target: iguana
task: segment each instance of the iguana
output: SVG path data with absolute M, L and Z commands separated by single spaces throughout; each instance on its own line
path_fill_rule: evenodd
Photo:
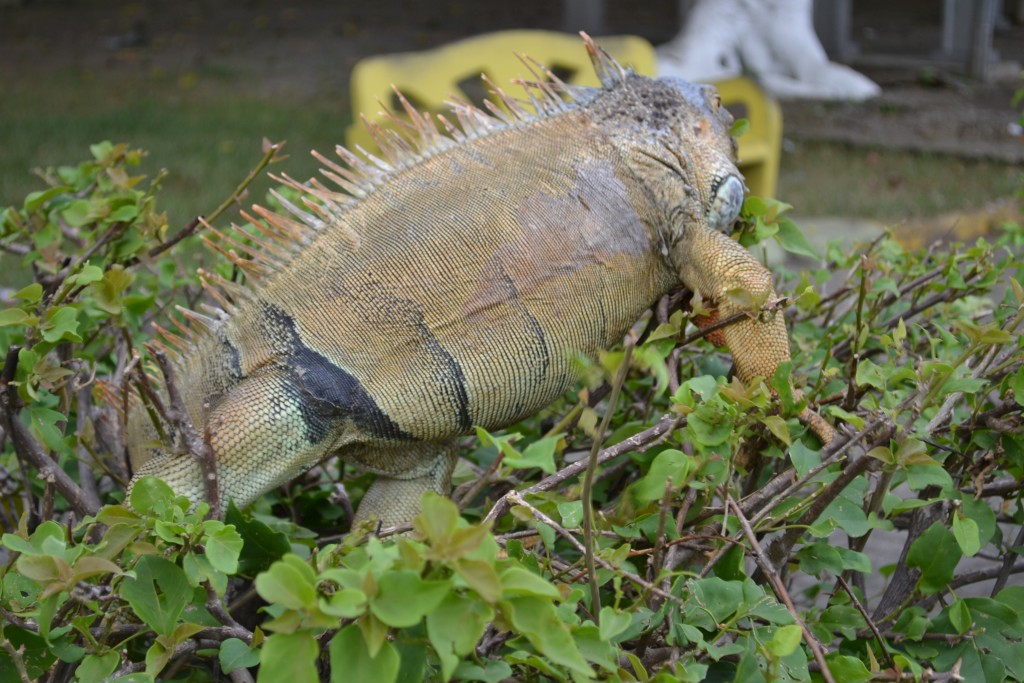
M 174 369 L 190 419 L 207 438 L 216 458 L 220 503 L 247 504 L 334 454 L 379 475 L 363 498 L 356 519 L 378 517 L 386 526 L 406 522 L 415 515 L 423 491 L 447 493 L 456 459 L 454 440 L 478 425 L 492 430 L 511 424 L 551 403 L 575 382 L 570 350 L 591 355 L 617 342 L 651 304 L 682 282 L 727 316 L 741 308 L 730 294 L 740 290 L 759 303 L 774 298 L 771 274 L 726 233 L 738 216 L 745 192 L 729 130 L 732 119 L 712 87 L 632 74 L 584 35 L 585 44 L 603 88 L 578 88 L 551 78 L 523 83 L 531 107 L 495 89 L 504 106 L 488 113 L 467 103 L 454 104 L 458 127 L 440 117 L 447 134 L 402 99 L 410 120 L 406 136 L 369 124 L 386 157 L 360 156 L 339 147 L 340 164 L 316 154 L 339 193 L 314 180 L 297 187 L 306 199 L 304 208 L 282 200 L 289 216 L 254 206 L 252 248 L 221 235 L 221 250 L 250 277 L 245 287 L 201 271 L 202 281 L 221 305 L 208 315 L 184 310 L 186 335 L 163 332 L 166 348 L 178 348 Z M 759 312 L 720 330 L 741 381 L 770 376 L 790 356 L 783 316 Z M 146 411 L 136 410 L 129 419 L 130 454 L 136 476 L 155 475 L 196 502 L 205 495 L 201 463 L 173 444 L 154 448 Z M 807 413 L 812 429 L 828 441 L 832 427 Z

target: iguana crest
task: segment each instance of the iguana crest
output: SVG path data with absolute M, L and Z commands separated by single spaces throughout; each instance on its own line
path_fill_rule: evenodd
M 444 115 L 418 111 L 396 88 L 395 92 L 407 118 L 387 112 L 386 117 L 394 126 L 384 127 L 361 116 L 381 152 L 382 158 L 356 146 L 356 153 L 340 145 L 335 150 L 343 165 L 314 150 L 311 154 L 324 165 L 319 173 L 345 193 L 337 192 L 314 178 L 303 184 L 285 174 L 270 176 L 277 181 L 301 193 L 303 209 L 273 189 L 269 191 L 288 213 L 280 214 L 257 204 L 240 214 L 249 222 L 249 229 L 233 224 L 227 233 L 205 223 L 204 244 L 239 268 L 256 286 L 282 269 L 329 225 L 399 173 L 411 170 L 427 159 L 463 143 L 567 112 L 592 98 L 595 89 L 566 84 L 546 67 L 522 54 L 518 56 L 534 79 L 513 81 L 525 92 L 526 100 L 514 98 L 482 74 L 482 79 L 505 108 L 485 100 L 486 111 L 462 99 L 449 100 L 457 125 Z M 250 288 L 228 281 L 216 274 L 200 268 L 199 275 L 204 288 L 220 307 L 203 306 L 209 315 L 177 306 L 187 325 L 172 319 L 180 335 L 154 324 L 160 338 L 152 343 L 173 356 L 187 352 L 196 335 L 212 333 L 236 308 L 238 302 L 251 299 Z M 620 87 L 633 72 L 623 67 L 585 33 L 581 33 L 588 55 L 604 89 Z M 350 247 L 358 250 L 361 239 L 356 229 L 344 231 Z

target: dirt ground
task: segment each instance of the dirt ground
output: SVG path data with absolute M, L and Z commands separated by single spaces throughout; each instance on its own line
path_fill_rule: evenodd
M 455 0 L 427 3 L 410 0 L 380 0 L 370 3 L 311 1 L 276 3 L 269 0 L 246 0 L 232 3 L 203 0 L 163 3 L 139 1 L 103 2 L 96 0 L 0 0 L 0 97 L 6 80 L 52 71 L 115 79 L 126 73 L 198 69 L 241 73 L 253 94 L 303 99 L 325 91 L 346 94 L 350 67 L 363 55 L 425 48 L 481 32 L 524 27 L 558 30 L 562 23 L 560 4 L 549 0 L 519 0 L 513 3 L 490 3 Z M 1024 140 L 1010 103 L 1015 91 L 1023 86 L 1018 65 L 1024 61 L 1024 26 L 1003 22 L 996 34 L 994 48 L 1004 62 L 995 69 L 1002 78 L 986 84 L 968 81 L 951 70 L 933 67 L 861 68 L 884 87 L 883 96 L 865 103 L 785 102 L 786 136 L 987 157 L 1013 163 L 1024 162 Z M 940 38 L 939 2 L 860 0 L 854 4 L 852 38 L 866 57 L 891 54 L 926 56 L 938 47 Z M 678 25 L 677 0 L 648 0 L 643 3 L 608 0 L 606 19 L 610 32 L 640 34 L 656 44 L 672 38 Z

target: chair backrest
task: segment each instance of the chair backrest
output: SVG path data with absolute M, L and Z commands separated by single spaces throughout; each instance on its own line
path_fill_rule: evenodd
M 764 197 L 775 197 L 781 157 L 782 131 L 782 114 L 778 103 L 768 95 L 753 81 L 745 77 L 738 77 L 715 83 L 723 103 L 737 118 L 747 118 L 750 127 L 739 139 L 738 153 L 740 170 L 744 173 L 746 183 L 752 194 Z
M 599 82 L 578 36 L 542 30 L 511 30 L 480 35 L 424 51 L 371 56 L 358 62 L 352 71 L 350 86 L 353 122 L 346 131 L 346 142 L 351 149 L 358 145 L 373 153 L 378 148 L 360 119 L 360 113 L 377 122 L 384 118 L 382 108 L 401 112 L 391 85 L 396 86 L 411 103 L 422 111 L 445 113 L 450 109 L 446 103 L 453 95 L 479 105 L 488 94 L 480 78 L 484 72 L 492 82 L 516 96 L 515 90 L 506 88 L 512 79 L 531 76 L 516 54 L 524 54 L 549 68 L 562 80 L 577 85 L 598 86 Z M 749 130 L 739 140 L 739 163 L 752 194 L 774 197 L 779 169 L 782 122 L 778 104 L 749 79 L 737 78 L 717 83 L 724 106 L 750 121 Z M 656 74 L 656 54 L 648 41 L 636 36 L 608 36 L 595 40 L 620 62 L 647 76 Z
M 373 122 L 382 118 L 382 105 L 393 111 L 399 111 L 391 85 L 396 86 L 411 103 L 421 110 L 443 113 L 449 109 L 446 103 L 453 95 L 478 104 L 488 95 L 479 77 L 483 72 L 494 83 L 515 96 L 514 88 L 507 87 L 512 79 L 531 76 L 516 54 L 524 54 L 551 69 L 557 76 L 568 83 L 587 86 L 600 86 L 579 36 L 540 30 L 512 30 L 481 35 L 447 44 L 427 51 L 374 56 L 363 59 L 353 68 L 350 87 L 353 122 L 345 135 L 350 148 L 357 144 L 372 151 L 375 145 L 359 118 L 360 112 Z M 650 75 L 655 73 L 655 52 L 648 42 L 636 36 L 612 36 L 595 39 L 614 58 L 638 72 Z

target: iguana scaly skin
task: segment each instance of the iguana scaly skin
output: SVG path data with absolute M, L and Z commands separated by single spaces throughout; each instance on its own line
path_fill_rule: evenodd
M 455 106 L 460 125 L 441 135 L 427 117 L 406 106 L 413 122 L 408 138 L 377 129 L 386 160 L 366 159 L 339 148 L 344 166 L 325 160 L 325 176 L 347 192 L 334 192 L 315 181 L 299 186 L 309 201 L 284 217 L 255 206 L 264 236 L 250 259 L 221 246 L 252 278 L 245 288 L 203 275 L 222 307 L 209 316 L 185 311 L 191 330 L 184 338 L 165 333 L 166 345 L 180 348 L 174 370 L 191 420 L 208 438 L 216 459 L 221 506 L 231 499 L 243 506 L 335 453 L 379 476 L 363 499 L 357 518 L 376 516 L 387 526 L 411 520 L 426 489 L 447 494 L 456 457 L 452 440 L 479 425 L 489 429 L 504 427 L 548 405 L 575 382 L 570 351 L 592 354 L 617 342 L 650 304 L 682 282 L 727 316 L 740 309 L 733 294 L 740 291 L 759 304 L 774 298 L 771 274 L 723 231 L 737 218 L 744 192 L 729 131 L 731 120 L 713 88 L 671 79 L 656 80 L 627 72 L 587 39 L 587 47 L 604 88 L 584 89 L 553 82 L 525 84 L 532 109 L 497 91 L 509 112 L 493 116 L 464 103 Z M 742 381 L 771 376 L 790 355 L 783 317 L 755 313 L 721 331 Z M 128 421 L 136 478 L 153 474 L 196 502 L 204 497 L 200 462 L 174 446 L 152 448 L 144 410 Z M 831 429 L 819 419 L 816 430 L 826 439 Z

